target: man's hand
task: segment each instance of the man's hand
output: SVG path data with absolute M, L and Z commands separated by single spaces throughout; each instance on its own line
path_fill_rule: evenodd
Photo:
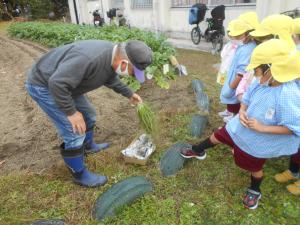
M 72 126 L 74 134 L 75 133 L 77 133 L 82 135 L 85 134 L 86 129 L 86 125 L 83 117 L 81 113 L 77 111 L 77 112 L 72 115 L 67 117 L 70 122 Z
M 248 122 L 248 126 L 249 128 L 258 132 L 264 132 L 265 125 L 264 125 L 257 120 L 255 119 L 249 119 Z
M 129 99 L 131 104 L 136 105 L 137 105 L 143 102 L 141 98 L 138 94 L 134 93 L 132 97 Z
M 246 111 L 242 110 L 240 110 L 239 113 L 239 118 L 242 125 L 246 127 L 250 127 L 248 125 L 249 120 L 248 122 L 248 119 Z

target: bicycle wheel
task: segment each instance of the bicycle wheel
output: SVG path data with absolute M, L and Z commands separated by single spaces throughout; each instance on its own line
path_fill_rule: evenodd
M 191 36 L 192 42 L 196 45 L 200 43 L 201 37 L 200 29 L 198 27 L 194 27 L 191 32 Z

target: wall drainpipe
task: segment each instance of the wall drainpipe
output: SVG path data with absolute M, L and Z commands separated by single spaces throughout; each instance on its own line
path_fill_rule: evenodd
M 79 24 L 79 21 L 77 7 L 76 0 L 73 0 L 74 8 L 76 19 L 76 23 Z

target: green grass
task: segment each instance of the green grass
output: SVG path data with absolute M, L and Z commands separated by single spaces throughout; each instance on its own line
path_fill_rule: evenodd
M 173 143 L 180 140 L 192 142 L 200 141 L 188 136 L 187 128 L 194 110 L 192 105 L 189 113 L 175 113 L 169 116 L 160 116 L 161 142 L 156 152 L 151 158 L 148 166 L 125 165 L 120 158 L 119 149 L 114 149 L 88 158 L 87 164 L 91 170 L 105 174 L 109 177 L 109 184 L 99 189 L 86 189 L 73 184 L 66 168 L 62 165 L 40 174 L 20 172 L 16 172 L 0 177 L 0 225 L 17 225 L 26 224 L 36 219 L 63 218 L 68 224 L 81 225 L 112 224 L 142 224 L 157 225 L 194 224 L 217 225 L 221 224 L 264 225 L 295 225 L 300 223 L 300 198 L 289 194 L 284 185 L 276 183 L 273 179 L 273 175 L 286 169 L 288 162 L 287 158 L 269 160 L 265 167 L 265 178 L 262 184 L 263 197 L 257 210 L 252 211 L 244 209 L 241 202 L 245 190 L 249 183 L 249 174 L 235 166 L 230 150 L 225 146 L 218 146 L 209 152 L 206 160 L 202 161 L 192 160 L 185 164 L 185 168 L 175 176 L 167 178 L 161 176 L 158 164 L 163 152 Z M 115 218 L 108 219 L 101 223 L 91 220 L 91 211 L 96 198 L 114 183 L 123 179 L 135 175 L 143 175 L 154 184 L 154 191 L 148 194 L 131 205 L 123 207 Z M 209 121 L 209 125 L 203 138 L 210 134 L 212 129 L 222 124 L 215 112 L 223 108 L 218 103 L 219 88 L 215 82 L 215 74 L 209 65 L 218 62 L 217 58 L 204 53 L 180 50 L 178 59 L 187 66 L 191 75 L 184 82 L 188 82 L 193 78 L 199 78 L 206 84 L 205 91 L 210 96 L 211 110 Z

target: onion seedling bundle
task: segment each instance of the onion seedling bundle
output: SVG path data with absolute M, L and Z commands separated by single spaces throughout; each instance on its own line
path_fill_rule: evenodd
M 155 114 L 151 109 L 148 104 L 144 103 L 140 103 L 142 104 L 138 104 L 137 109 L 138 116 L 143 127 L 148 134 L 152 134 L 154 132 L 156 124 Z

